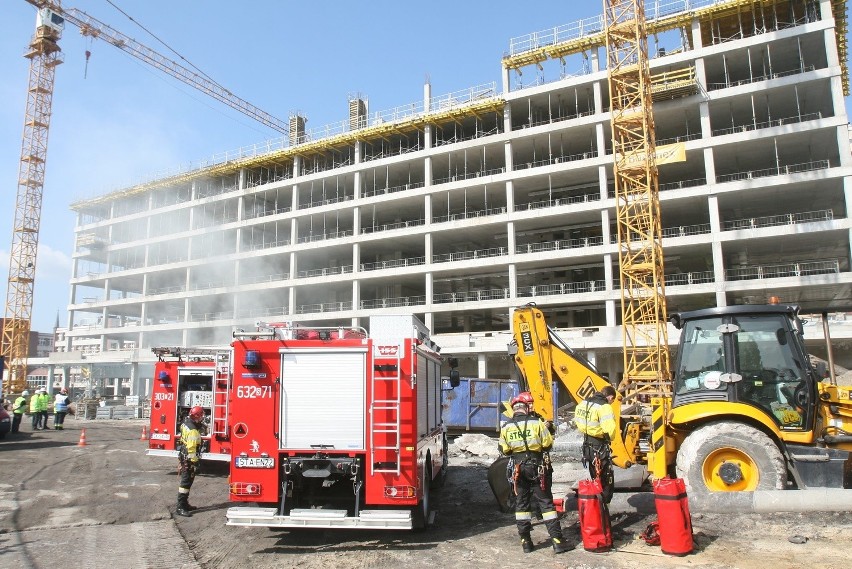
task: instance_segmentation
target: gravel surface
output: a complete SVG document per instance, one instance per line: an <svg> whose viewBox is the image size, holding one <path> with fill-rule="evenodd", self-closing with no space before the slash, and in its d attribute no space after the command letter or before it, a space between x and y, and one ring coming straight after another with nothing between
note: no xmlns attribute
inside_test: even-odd
<svg viewBox="0 0 852 569"><path fill-rule="evenodd" d="M494 457L479 455L497 447L493 438L468 436L453 447L447 486L433 494L434 525L423 532L385 532L369 530L289 531L224 526L227 497L227 466L213 463L196 480L190 502L201 507L191 519L173 516L178 479L175 465L168 459L146 457L140 435L144 421L80 421L69 419L65 431L30 432L26 420L23 433L8 436L0 444L0 462L4 474L0 489L0 568L82 567L100 569L172 567L350 569L360 568L521 567L633 568L637 566L757 569L818 568L847 568L852 513L768 514L693 514L696 551L685 557L670 557L637 538L655 516L647 493L619 492L612 504L615 550L601 554L586 552L582 548L554 557L543 526L537 525L532 533L537 550L524 556L515 533L513 515L499 513L486 481L486 470ZM560 455L555 486L568 491L583 470L569 454ZM577 512L567 512L561 522L570 543L579 542ZM87 446L78 446L81 428L86 427ZM807 538L803 544L789 541L794 535Z"/></svg>

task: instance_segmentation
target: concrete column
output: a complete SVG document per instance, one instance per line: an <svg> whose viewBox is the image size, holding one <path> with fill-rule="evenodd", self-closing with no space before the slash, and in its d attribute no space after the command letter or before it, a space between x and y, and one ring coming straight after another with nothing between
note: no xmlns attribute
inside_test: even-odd
<svg viewBox="0 0 852 569"><path fill-rule="evenodd" d="M691 32L694 49L697 50L703 47L701 34L700 21L696 18L691 21Z"/></svg>
<svg viewBox="0 0 852 569"><path fill-rule="evenodd" d="M508 93L511 91L510 78L510 72L508 68L502 66L501 70L501 74L502 88L503 93Z"/></svg>
<svg viewBox="0 0 852 569"><path fill-rule="evenodd" d="M712 127L709 112L709 105L705 100L699 103L700 126L701 130L701 137L705 139L710 139L712 136ZM712 151L709 149L705 149L705 159L708 152L712 155Z"/></svg>
<svg viewBox="0 0 852 569"><path fill-rule="evenodd" d="M49 395L53 396L55 390L54 389L55 376L54 373L54 365L47 365L47 375L46 384Z"/></svg>
<svg viewBox="0 0 852 569"><path fill-rule="evenodd" d="M618 301L612 300L608 300L605 302L606 324L609 327L613 327L617 326L617 321L616 302Z"/></svg>
<svg viewBox="0 0 852 569"><path fill-rule="evenodd" d="M727 305L726 297L725 266L722 244L719 238L721 227L718 200L717 195L712 195L708 197L708 210L711 228L711 242L716 300L717 306L722 307Z"/></svg>
<svg viewBox="0 0 852 569"><path fill-rule="evenodd" d="M712 148L707 148L703 151L705 166L705 176L707 185L712 187L712 185L716 183L716 178L714 158ZM702 123L702 129L704 132L704 127Z"/></svg>
<svg viewBox="0 0 852 569"><path fill-rule="evenodd" d="M600 53L599 48L594 47L590 51L590 55L591 69L593 73L602 70L600 59Z"/></svg>
<svg viewBox="0 0 852 569"><path fill-rule="evenodd" d="M295 287L288 287L288 314L291 315L295 314L296 305L295 307L296 300Z"/></svg>
<svg viewBox="0 0 852 569"><path fill-rule="evenodd" d="M513 299L517 298L517 291L518 287L517 280L517 269L515 263L509 263L508 268L509 297ZM514 232L514 229L511 230Z"/></svg>
<svg viewBox="0 0 852 569"><path fill-rule="evenodd" d="M424 194L424 218L426 227L432 225L432 202L433 198L432 194Z"/></svg>
<svg viewBox="0 0 852 569"><path fill-rule="evenodd" d="M488 367L487 356L481 352L477 357L478 359L477 363L478 365L478 377L483 378L488 378Z"/></svg>
<svg viewBox="0 0 852 569"><path fill-rule="evenodd" d="M597 114L602 113L604 108L603 99L603 94L601 82L594 82L593 87L594 109ZM603 150L601 150L601 155L603 154Z"/></svg>
<svg viewBox="0 0 852 569"><path fill-rule="evenodd" d="M586 358L590 363L596 367L597 367L596 360L596 351L594 350L588 350L586 354Z"/></svg>

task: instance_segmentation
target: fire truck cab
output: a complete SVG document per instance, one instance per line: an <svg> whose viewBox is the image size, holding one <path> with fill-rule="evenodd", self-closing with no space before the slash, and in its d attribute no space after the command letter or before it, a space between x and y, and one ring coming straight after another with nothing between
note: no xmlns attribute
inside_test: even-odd
<svg viewBox="0 0 852 569"><path fill-rule="evenodd" d="M429 330L414 316L379 315L369 318L369 332L362 328L298 328L288 324L268 325L258 323L258 332L235 332L232 412L233 456L230 466L230 500L245 504L227 510L227 524L237 526L412 529L428 525L430 490L443 484L448 465L446 432L442 420L441 349L430 340Z"/></svg>
<svg viewBox="0 0 852 569"><path fill-rule="evenodd" d="M154 372L147 456L177 457L181 425L192 407L197 405L204 408L205 413L201 459L206 460L229 461L231 456L230 430L228 416L231 369L231 347L208 348L158 347L151 349L158 357Z"/></svg>

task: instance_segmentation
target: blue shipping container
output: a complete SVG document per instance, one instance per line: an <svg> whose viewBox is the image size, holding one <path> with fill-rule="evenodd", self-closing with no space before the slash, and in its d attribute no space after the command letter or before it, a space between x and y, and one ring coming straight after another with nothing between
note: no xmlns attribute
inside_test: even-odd
<svg viewBox="0 0 852 569"><path fill-rule="evenodd" d="M443 381L444 396L442 406L442 418L446 428L454 430L499 432L501 420L506 419L502 415L503 401L510 401L518 392L517 380L504 379L468 378L462 377L459 387L451 390L448 379ZM557 401L558 394L554 385L554 402Z"/></svg>

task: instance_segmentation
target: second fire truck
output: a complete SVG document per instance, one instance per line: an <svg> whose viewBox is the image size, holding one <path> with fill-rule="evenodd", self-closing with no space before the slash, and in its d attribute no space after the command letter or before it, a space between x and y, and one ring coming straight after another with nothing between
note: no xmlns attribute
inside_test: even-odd
<svg viewBox="0 0 852 569"><path fill-rule="evenodd" d="M409 529L426 526L429 517L430 489L442 485L448 469L447 440L442 420L441 356L430 338L429 330L413 316L380 315L369 318L369 332L362 328L297 328L286 324L262 325L255 331L233 333L232 454L230 477L230 500L244 504L227 510L227 525L330 528L335 527Z"/></svg>
<svg viewBox="0 0 852 569"><path fill-rule="evenodd" d="M201 406L205 411L203 441L201 459L206 460L230 461L231 456L231 441L229 421L229 411L231 367L231 347L192 348L176 347L151 348L158 359L154 371L147 455L177 457L180 426L193 406Z"/></svg>

